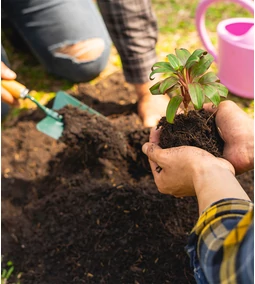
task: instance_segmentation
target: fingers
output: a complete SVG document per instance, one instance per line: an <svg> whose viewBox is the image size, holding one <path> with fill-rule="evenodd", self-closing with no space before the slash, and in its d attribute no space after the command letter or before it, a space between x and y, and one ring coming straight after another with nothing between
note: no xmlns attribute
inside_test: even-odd
<svg viewBox="0 0 255 284"><path fill-rule="evenodd" d="M155 162L149 159L148 159L150 166L151 170L155 180L156 180L157 175L160 174L161 171L158 169L161 169L159 165L158 167L158 164Z"/></svg>
<svg viewBox="0 0 255 284"><path fill-rule="evenodd" d="M203 108L207 111L211 113L216 113L216 112L218 108L212 103L207 103L203 105Z"/></svg>
<svg viewBox="0 0 255 284"><path fill-rule="evenodd" d="M161 130L156 128L158 127L153 127L150 132L149 142L157 144L159 144L160 131Z"/></svg>
<svg viewBox="0 0 255 284"><path fill-rule="evenodd" d="M1 86L1 100L10 105L15 105L17 106L19 104L17 99L14 98L6 89ZM1 79L9 80L13 80L16 79L16 73L14 72L10 69L2 62L1 63Z"/></svg>
<svg viewBox="0 0 255 284"><path fill-rule="evenodd" d="M16 78L16 73L14 72L10 69L2 62L1 63L1 78L3 79L12 80Z"/></svg>
<svg viewBox="0 0 255 284"><path fill-rule="evenodd" d="M219 122L223 119L228 118L229 121L231 118L235 118L238 115L243 115L247 116L247 114L236 104L232 101L227 100L225 101L220 103L218 107L218 112L216 118L216 123L218 119L218 123Z"/></svg>
<svg viewBox="0 0 255 284"><path fill-rule="evenodd" d="M216 124L220 135L225 142L232 138L232 135L236 134L236 135L240 134L237 131L235 134L234 129L240 128L243 123L243 127L246 127L248 117L246 113L237 105L234 102L230 101L225 101L220 103L217 113L216 118Z"/></svg>
<svg viewBox="0 0 255 284"><path fill-rule="evenodd" d="M160 165L160 160L161 155L160 154L162 151L162 149L157 145L153 143L147 142L142 146L142 150L144 154L146 154L151 161L157 163L155 164Z"/></svg>
<svg viewBox="0 0 255 284"><path fill-rule="evenodd" d="M14 97L5 89L1 86L1 97L2 101L3 101L8 104L11 105L15 104L15 100L16 101Z"/></svg>

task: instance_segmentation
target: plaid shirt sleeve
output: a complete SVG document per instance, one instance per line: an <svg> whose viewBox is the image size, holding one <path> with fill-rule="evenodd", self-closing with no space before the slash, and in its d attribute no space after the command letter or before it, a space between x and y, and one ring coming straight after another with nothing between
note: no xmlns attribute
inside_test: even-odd
<svg viewBox="0 0 255 284"><path fill-rule="evenodd" d="M210 206L200 217L197 223L191 232L186 250L190 257L191 263L197 283L201 284L206 283L245 284L254 283L254 220L253 203L247 200L231 199L225 199L217 202Z"/></svg>
<svg viewBox="0 0 255 284"><path fill-rule="evenodd" d="M132 83L144 83L149 81L149 77L151 66L157 61L155 47L157 40L157 23L156 18L152 10L150 0L98 0L98 5L108 30L121 58L124 74L127 82Z"/></svg>

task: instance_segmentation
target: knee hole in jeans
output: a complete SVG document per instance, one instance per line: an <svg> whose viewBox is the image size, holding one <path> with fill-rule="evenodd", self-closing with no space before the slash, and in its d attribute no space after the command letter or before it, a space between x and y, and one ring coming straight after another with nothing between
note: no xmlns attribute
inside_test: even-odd
<svg viewBox="0 0 255 284"><path fill-rule="evenodd" d="M81 41L74 44L69 44L56 49L53 54L60 55L66 55L78 62L91 61L98 59L102 54L105 48L105 44L103 39L99 38L93 38Z"/></svg>

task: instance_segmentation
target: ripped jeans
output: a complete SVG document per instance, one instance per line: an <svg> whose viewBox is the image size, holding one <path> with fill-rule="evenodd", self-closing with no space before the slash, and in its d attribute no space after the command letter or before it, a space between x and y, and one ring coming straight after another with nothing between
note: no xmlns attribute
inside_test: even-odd
<svg viewBox="0 0 255 284"><path fill-rule="evenodd" d="M86 82L98 76L101 71L105 68L109 57L111 45L111 41L105 25L99 12L92 0L2 0L2 9L4 13L21 35L32 51L48 72L75 82ZM97 48L98 42L100 46L100 52L98 55L88 59L84 58L80 59L78 50L73 57L61 50L67 46L71 46L81 42L86 44L86 39L90 44L91 53ZM83 50L87 48L83 46Z"/></svg>

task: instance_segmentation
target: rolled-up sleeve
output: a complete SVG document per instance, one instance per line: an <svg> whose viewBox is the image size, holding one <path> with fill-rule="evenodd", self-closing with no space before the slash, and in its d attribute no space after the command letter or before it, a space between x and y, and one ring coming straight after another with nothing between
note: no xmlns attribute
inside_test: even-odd
<svg viewBox="0 0 255 284"><path fill-rule="evenodd" d="M157 61L155 49L157 39L157 23L155 15L152 10L151 3L149 0L98 0L97 2L104 20L113 42L121 58L124 74L127 82L132 83L144 83L149 81L149 77L151 66Z"/></svg>
<svg viewBox="0 0 255 284"><path fill-rule="evenodd" d="M186 250L190 257L191 263L197 283L208 283L245 284L254 283L254 218L253 203L247 200L231 199L225 199L217 202L210 206L200 217L197 223L191 232Z"/></svg>

